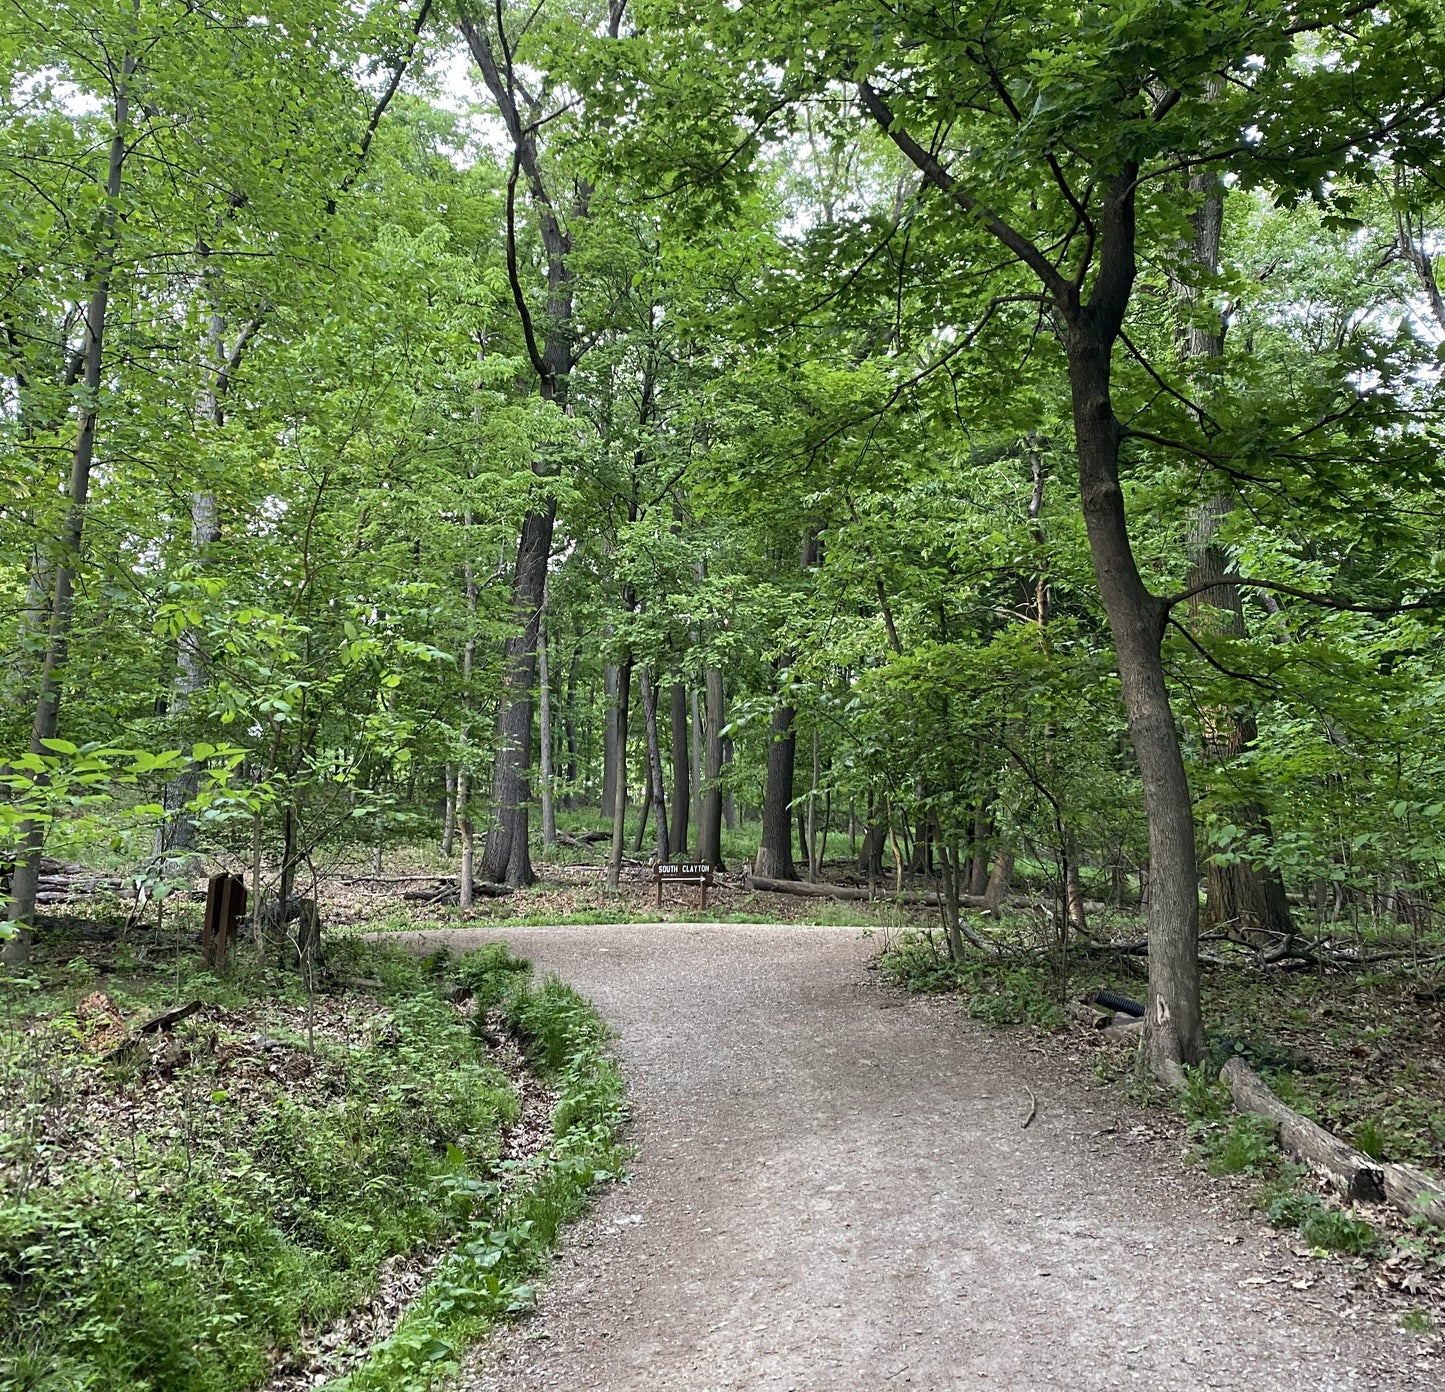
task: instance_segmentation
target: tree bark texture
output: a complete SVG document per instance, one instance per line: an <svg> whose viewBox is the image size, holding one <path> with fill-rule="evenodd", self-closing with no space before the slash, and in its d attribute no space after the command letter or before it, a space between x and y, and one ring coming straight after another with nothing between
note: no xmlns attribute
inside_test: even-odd
<svg viewBox="0 0 1445 1392"><path fill-rule="evenodd" d="M513 152L506 201L506 245L508 274L528 356L538 377L540 397L565 412L574 357L573 280L569 259L573 240L562 224L546 184L537 142L541 112L526 95L513 70L512 48L504 29L504 12L498 7L496 43L486 20L479 22L464 14L458 22L509 136ZM484 852L484 874L516 888L535 880L529 856L529 782L537 641L557 499L548 493L528 511L523 523L512 590L513 613L520 632L508 641L493 776L493 817ZM546 316L539 344L520 278L515 220L516 187L523 178L536 221L546 272ZM540 453L531 466L538 478L547 479L556 471L550 460ZM586 202L579 199L574 213L586 217Z"/></svg>
<svg viewBox="0 0 1445 1392"><path fill-rule="evenodd" d="M639 686L643 707L651 807L655 826L657 859L663 863L670 858L669 838L664 790L664 780L657 715L656 688L649 669L645 665L640 671Z"/></svg>
<svg viewBox="0 0 1445 1392"><path fill-rule="evenodd" d="M134 55L125 54L114 100L112 134L108 149L105 205L99 219L94 257L88 276L80 394L62 534L54 568L44 653L40 668L30 748L37 756L48 753L45 741L56 737L72 617L74 577L80 561L98 417L110 283L117 256L118 209L130 114L129 84L137 66ZM12 875L10 917L19 927L0 950L0 960L14 964L29 960L44 829L42 823L30 822L19 827L22 848Z"/></svg>
<svg viewBox="0 0 1445 1392"><path fill-rule="evenodd" d="M691 739L690 744L690 769L692 784L692 822L699 829L697 835L701 835L702 813L703 724L698 691L695 687L690 694Z"/></svg>
<svg viewBox="0 0 1445 1392"><path fill-rule="evenodd" d="M687 852L691 796L688 733L688 706L686 686L680 682L673 682L670 687L671 766L672 776L672 821L669 840L672 853L684 857Z"/></svg>
<svg viewBox="0 0 1445 1392"><path fill-rule="evenodd" d="M704 769L698 839L698 859L719 869L724 868L720 846L722 826L722 742L721 731L724 720L724 693L721 669L710 667L705 671L705 702Z"/></svg>
<svg viewBox="0 0 1445 1392"><path fill-rule="evenodd" d="M780 703L774 709L770 724L760 842L753 873L761 877L777 880L792 880L797 878L792 851L792 803L795 759L794 707Z"/></svg>
<svg viewBox="0 0 1445 1392"><path fill-rule="evenodd" d="M529 853L529 818L533 691L536 679L537 640L555 515L555 500L548 499L542 510L529 512L524 521L512 591L512 608L522 631L507 641L494 762L491 821L486 839L482 865L484 878L520 888L535 881Z"/></svg>
<svg viewBox="0 0 1445 1392"><path fill-rule="evenodd" d="M543 845L548 851L556 847L557 839L553 786L551 701L546 627L544 621L540 628L538 641L539 711L539 729L540 793L543 824Z"/></svg>
<svg viewBox="0 0 1445 1392"><path fill-rule="evenodd" d="M604 692L603 731L603 764L601 810L604 815L610 817L614 811L617 782L618 752L618 735L617 710L619 667L615 664L607 664L604 668L603 682Z"/></svg>
<svg viewBox="0 0 1445 1392"><path fill-rule="evenodd" d="M617 755L612 838L606 881L608 890L617 891L620 885L620 874L624 851L627 796L627 781L626 758L628 712L633 662L630 652L619 666L616 705L617 727Z"/></svg>
<svg viewBox="0 0 1445 1392"><path fill-rule="evenodd" d="M1204 1051L1198 972L1198 877L1191 798L1162 665L1161 649L1166 613L1163 603L1146 588L1139 574L1128 534L1118 468L1121 431L1111 405L1109 359L1114 333L1102 332L1089 314L1069 336L1069 361L1082 502L1097 582L1113 637L1132 744L1141 775L1149 829L1151 892L1148 916L1149 970L1148 1034L1156 1070L1174 1082L1179 1064L1196 1063Z"/></svg>

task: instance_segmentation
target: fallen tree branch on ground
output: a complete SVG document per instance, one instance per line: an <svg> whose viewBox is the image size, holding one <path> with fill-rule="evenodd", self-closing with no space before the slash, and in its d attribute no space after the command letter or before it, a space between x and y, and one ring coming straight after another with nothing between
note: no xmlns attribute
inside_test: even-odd
<svg viewBox="0 0 1445 1392"><path fill-rule="evenodd" d="M871 893L867 887L795 880L778 880L745 872L745 887L750 890L786 894L803 897L825 898L852 901L898 902L939 907L941 898L936 891L905 890L901 891L881 890ZM985 895L959 895L959 907L986 908ZM1009 896L1010 903L1031 903L1020 896Z"/></svg>
<svg viewBox="0 0 1445 1392"><path fill-rule="evenodd" d="M1383 1166L1385 1196L1394 1206L1410 1216L1421 1216L1445 1229L1445 1190L1440 1183L1414 1166L1402 1163L1387 1163Z"/></svg>
<svg viewBox="0 0 1445 1392"><path fill-rule="evenodd" d="M427 905L455 904L460 899L460 885L455 882L438 883L434 888L406 891L400 897L405 901ZM472 896L482 898L500 898L510 894L512 889L501 883L473 881Z"/></svg>
<svg viewBox="0 0 1445 1392"><path fill-rule="evenodd" d="M1227 1061L1219 1077L1229 1087L1236 1109L1265 1118L1276 1126L1279 1144L1288 1152L1323 1172L1341 1193L1355 1201L1380 1202L1386 1199L1385 1173L1381 1165L1283 1103L1242 1058L1236 1056Z"/></svg>

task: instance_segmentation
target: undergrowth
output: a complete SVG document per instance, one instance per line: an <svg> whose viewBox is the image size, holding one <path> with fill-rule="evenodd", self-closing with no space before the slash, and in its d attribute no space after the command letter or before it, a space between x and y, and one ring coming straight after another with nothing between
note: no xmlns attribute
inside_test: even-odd
<svg viewBox="0 0 1445 1392"><path fill-rule="evenodd" d="M330 966L371 980L373 992L317 1002L321 1026L307 1047L304 1008L279 978L191 975L158 983L100 980L129 1011L147 997L198 998L215 1004L177 1029L156 1065L140 1067L131 1053L105 1062L93 1048L79 996L98 985L83 965L11 985L0 1045L0 1392L241 1392L262 1382L279 1353L367 1296L387 1258L462 1235L421 1305L357 1376L355 1388L427 1387L487 1320L527 1303L522 1282L595 1179L618 1173L622 1087L591 1008L559 984L530 985L527 966L494 945L457 962L346 943L332 950ZM461 975L486 1005L503 1008L561 1093L555 1142L544 1156L522 1165L498 1162L500 1131L518 1113L515 1093L441 987Z"/></svg>
<svg viewBox="0 0 1445 1392"><path fill-rule="evenodd" d="M1001 959L971 954L960 962L949 958L945 942L937 931L907 929L891 939L878 960L883 979L913 992L936 994L955 991L965 999L970 1016L998 1026L1025 1024L1048 1030L1059 1027L1064 1019L1056 974L1044 963L1030 958Z"/></svg>
<svg viewBox="0 0 1445 1392"><path fill-rule="evenodd" d="M506 960L505 950L488 947L460 959L461 973L481 998L502 1006L510 1027L525 1044L532 1064L557 1092L551 1147L526 1161L501 1165L496 1179L478 1182L460 1173L444 1185L449 1202L463 1208L465 1233L392 1337L374 1348L364 1366L330 1386L336 1392L426 1392L457 1372L464 1349L498 1320L531 1309L534 1297L528 1281L540 1270L562 1224L582 1210L595 1183L620 1178L625 1155L617 1140L627 1110L621 1073L606 1051L607 1031L590 1004L553 976L533 990L524 981L498 993L493 965Z"/></svg>

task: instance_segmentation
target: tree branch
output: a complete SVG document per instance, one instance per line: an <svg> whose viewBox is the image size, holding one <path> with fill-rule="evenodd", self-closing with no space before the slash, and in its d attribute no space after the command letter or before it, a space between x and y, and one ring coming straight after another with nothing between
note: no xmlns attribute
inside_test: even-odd
<svg viewBox="0 0 1445 1392"><path fill-rule="evenodd" d="M933 185L952 199L964 213L977 218L989 232L1035 272L1047 290L1066 314L1072 312L1075 302L1073 288L1034 243L979 200L966 192L936 158L921 146L898 123L891 110L869 82L860 79L857 86L864 107L893 142Z"/></svg>
<svg viewBox="0 0 1445 1392"><path fill-rule="evenodd" d="M1428 596L1422 599L1389 605L1372 605L1355 603L1316 592L1306 591L1283 583L1238 576L1215 577L1209 581L1160 600L1166 614L1176 605L1209 590L1226 586L1246 586L1289 595L1320 607L1337 611L1389 616L1404 613L1445 607L1445 595Z"/></svg>

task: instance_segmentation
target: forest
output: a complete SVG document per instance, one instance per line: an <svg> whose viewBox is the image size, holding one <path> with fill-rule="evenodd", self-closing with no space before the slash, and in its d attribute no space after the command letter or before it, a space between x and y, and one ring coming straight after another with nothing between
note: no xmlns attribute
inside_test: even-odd
<svg viewBox="0 0 1445 1392"><path fill-rule="evenodd" d="M126 892L129 921L184 903L207 872L239 876L258 952L338 875L436 874L432 918L522 913L564 871L586 865L601 905L647 903L652 862L696 862L745 893L753 920L837 903L890 906L915 926L913 968L955 985L1003 955L1046 971L1062 1000L1075 973L1140 993L1150 1074L1178 1090L1211 1055L1211 966L1281 983L1383 976L1428 1005L1445 989L1445 506L1445 301L1435 275L1445 227L1445 12L1427 0L1124 0L1100 5L762 0L266 0L0 0L0 829L4 972L31 981L82 872ZM1410 1154L1445 1163L1445 1094Z"/></svg>

